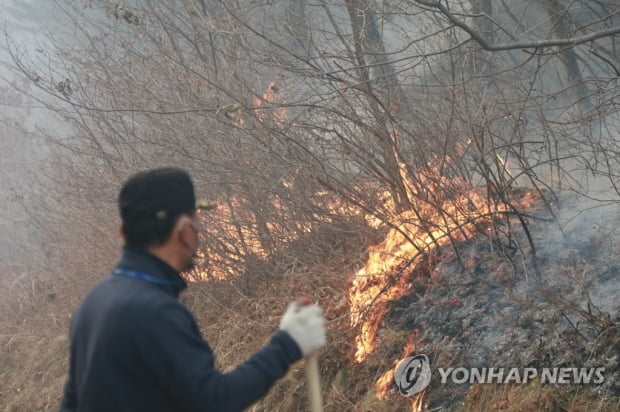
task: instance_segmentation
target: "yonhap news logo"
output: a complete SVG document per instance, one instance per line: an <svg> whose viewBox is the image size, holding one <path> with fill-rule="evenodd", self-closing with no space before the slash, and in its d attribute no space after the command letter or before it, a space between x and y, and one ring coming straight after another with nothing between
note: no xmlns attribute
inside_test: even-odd
<svg viewBox="0 0 620 412"><path fill-rule="evenodd" d="M601 384L605 382L605 367L591 368L562 367L548 368L508 368L498 367L472 368L458 367L456 368L437 368L441 384L525 384L538 377L541 384ZM428 357L422 353L415 356L404 358L397 365L394 371L394 382L402 396L409 397L421 392L429 386L432 374Z"/></svg>
<svg viewBox="0 0 620 412"><path fill-rule="evenodd" d="M394 374L394 379L399 392L402 396L408 397L413 395L422 391L430 384L431 376L430 362L427 356L422 354L411 357L408 357L400 361L397 365Z"/></svg>
<svg viewBox="0 0 620 412"><path fill-rule="evenodd" d="M525 384L536 377L540 377L540 384L603 384L605 379L604 374L606 368L570 368L566 367L546 368L539 369L535 368L468 368L461 367L457 368L437 368L441 378L441 383L444 384L449 380L453 383L458 384L492 383L503 384Z"/></svg>

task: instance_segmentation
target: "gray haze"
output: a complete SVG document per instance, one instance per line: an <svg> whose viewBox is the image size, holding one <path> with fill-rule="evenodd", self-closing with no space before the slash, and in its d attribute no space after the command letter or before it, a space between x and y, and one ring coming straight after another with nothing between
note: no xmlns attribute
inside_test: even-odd
<svg viewBox="0 0 620 412"><path fill-rule="evenodd" d="M30 87L10 69L10 56L2 46L6 46L6 40L3 35L0 42L0 146L0 267L16 266L19 260L31 253L30 241L36 234L36 227L31 224L38 215L29 200L41 194L40 177L46 173L45 142L39 136L41 127L54 136L64 135L69 131L54 118L36 107L35 103L17 90ZM72 25L54 1L44 0L0 0L0 26L7 32L9 44L14 45L34 56L46 56L39 51L50 47L49 37L62 38L62 30L71 31ZM401 50L414 37L421 37L426 27L412 24L409 16L394 15L394 24L388 25L382 34L392 49ZM262 11L267 15L266 24L260 25L265 31L274 30L284 9L276 9L286 4L300 8L302 3L292 2L276 2L274 6L265 6ZM554 65L538 80L546 87L562 88ZM540 22L545 13L533 6L528 8L528 13L525 19L530 27L545 27ZM307 7L307 21L299 25L299 31L308 30L307 24L320 26L321 22L311 11L319 9ZM600 187L602 196L610 192L607 180L601 179ZM334 12L337 19L347 19L345 11L336 7ZM415 97L418 86L424 88L429 84L414 84L407 92ZM440 48L441 44L429 44L425 43L423 47ZM408 27L405 34L393 28ZM257 14L253 17L261 21L265 15ZM292 45L301 48L298 52L303 52L305 45ZM330 44L322 44L328 51ZM42 99L35 90L29 90ZM594 77L600 73L587 73ZM304 33L296 33L302 39ZM404 69L395 65L396 70ZM538 29L530 29L534 34ZM515 57L521 52L514 52ZM414 33L416 29L421 33Z"/></svg>
<svg viewBox="0 0 620 412"><path fill-rule="evenodd" d="M36 91L28 88L24 81L11 67L11 58L6 45L14 44L31 52L46 46L49 33L57 31L62 27L63 15L56 7L54 2L37 0L0 0L0 25L3 31L0 43L0 249L0 277L6 272L22 271L34 252L31 241L36 234L36 225L33 224L37 217L30 200L39 177L45 168L45 152L44 143L38 136L37 128L58 131L62 130L62 126L53 118L38 107L37 103L19 90L26 90L37 95Z"/></svg>

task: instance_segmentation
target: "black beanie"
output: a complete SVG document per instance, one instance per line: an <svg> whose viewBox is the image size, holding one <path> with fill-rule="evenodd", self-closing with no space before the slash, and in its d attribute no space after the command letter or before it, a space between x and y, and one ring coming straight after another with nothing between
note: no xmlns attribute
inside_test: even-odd
<svg viewBox="0 0 620 412"><path fill-rule="evenodd" d="M162 168L138 173L125 182L120 192L118 201L120 213L123 222L156 223L170 222L183 213L193 213L197 207L192 181L188 173L180 168Z"/></svg>

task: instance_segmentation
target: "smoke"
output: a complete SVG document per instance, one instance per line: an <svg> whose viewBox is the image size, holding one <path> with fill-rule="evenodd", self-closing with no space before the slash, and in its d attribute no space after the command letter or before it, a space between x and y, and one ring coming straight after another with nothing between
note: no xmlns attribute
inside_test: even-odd
<svg viewBox="0 0 620 412"><path fill-rule="evenodd" d="M34 199L44 190L42 177L48 172L47 157L49 150L40 132L52 130L59 137L68 134L67 127L48 112L41 109L36 99L46 98L28 83L13 66L11 52L19 51L42 55L51 45L49 32L59 33L62 26L64 13L56 7L54 2L40 2L33 0L0 0L0 7L3 11L0 21L3 31L3 40L0 44L0 177L0 276L25 272L37 251L32 245L37 238L37 220L45 218L37 215Z"/></svg>

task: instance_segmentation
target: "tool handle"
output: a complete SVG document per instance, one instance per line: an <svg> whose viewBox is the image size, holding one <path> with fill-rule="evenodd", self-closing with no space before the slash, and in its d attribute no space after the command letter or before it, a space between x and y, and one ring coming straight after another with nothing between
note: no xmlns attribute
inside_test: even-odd
<svg viewBox="0 0 620 412"><path fill-rule="evenodd" d="M320 384L320 378L318 362L318 355L315 353L306 358L305 365L306 378L308 383L308 393L311 412L323 412L322 404L322 400Z"/></svg>
<svg viewBox="0 0 620 412"><path fill-rule="evenodd" d="M322 400L320 382L320 376L318 362L318 355L315 353L307 357L305 361L305 368L306 378L308 385L308 395L311 412L323 412L322 404ZM300 306L308 305L312 303L312 299L308 296L303 296L297 299L297 304Z"/></svg>

